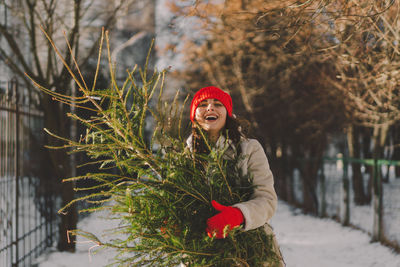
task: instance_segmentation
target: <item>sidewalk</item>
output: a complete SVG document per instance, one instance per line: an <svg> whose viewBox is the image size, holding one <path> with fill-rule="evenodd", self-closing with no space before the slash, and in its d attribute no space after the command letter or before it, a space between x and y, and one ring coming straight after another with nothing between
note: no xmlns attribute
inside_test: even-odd
<svg viewBox="0 0 400 267"><path fill-rule="evenodd" d="M400 254L395 253L390 249L377 243L370 243L370 238L367 234L349 227L343 227L337 222L327 219L321 219L310 216L303 215L298 212L292 212L290 207L285 202L279 202L277 212L271 221L275 233L281 248L287 267L376 267L400 267Z"/></svg>
<svg viewBox="0 0 400 267"><path fill-rule="evenodd" d="M394 253L388 248L377 243L369 243L370 237L366 234L360 231L347 227L343 227L338 223L328 219L321 219L292 212L290 207L283 202L279 202L277 212L271 222L281 248L287 267L400 267L400 255ZM114 256L115 252L108 250L101 250L96 254L93 253L96 249L93 243L88 243L78 236L77 252L73 253L59 252L55 251L42 256L38 260L38 267L86 267L95 266L97 267L106 266ZM81 229L87 230L100 235L103 230L118 226L118 222L104 219L105 214L93 214L81 221L78 226Z"/></svg>

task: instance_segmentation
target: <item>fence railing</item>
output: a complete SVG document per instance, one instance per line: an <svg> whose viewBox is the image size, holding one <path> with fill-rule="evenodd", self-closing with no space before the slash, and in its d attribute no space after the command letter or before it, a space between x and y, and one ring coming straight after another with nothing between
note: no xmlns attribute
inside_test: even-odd
<svg viewBox="0 0 400 267"><path fill-rule="evenodd" d="M43 114L36 108L35 101L28 88L20 86L16 80L0 82L0 266L31 266L34 259L42 253L47 247L52 246L57 236L56 198L45 187L45 181L42 176L42 171L45 166L43 159Z"/></svg>
<svg viewBox="0 0 400 267"><path fill-rule="evenodd" d="M346 158L342 157L336 158L324 158L321 165L318 175L316 192L318 201L318 212L321 217L329 217L336 218L344 225L351 225L363 230L370 234L372 241L379 241L389 244L400 250L400 177L396 177L395 170L395 166L400 166L400 161ZM362 205L358 204L354 201L353 179L352 163L357 163L361 165L362 182L364 192L368 192L371 197L371 201L367 204ZM295 170L293 177L293 183L295 195L295 202L302 204L302 191L301 191L303 179L301 179L300 172ZM388 178L382 182L382 173Z"/></svg>

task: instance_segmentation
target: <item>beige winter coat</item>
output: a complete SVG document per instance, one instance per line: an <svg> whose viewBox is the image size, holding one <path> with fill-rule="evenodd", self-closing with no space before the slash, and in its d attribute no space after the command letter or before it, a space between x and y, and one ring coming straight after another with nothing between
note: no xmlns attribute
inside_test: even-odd
<svg viewBox="0 0 400 267"><path fill-rule="evenodd" d="M256 186L253 194L249 200L244 202L238 203L232 206L239 208L243 214L245 222L243 230L245 231L254 229L263 226L268 235L273 235L275 253L281 257L281 254L271 227L268 223L269 219L274 215L277 205L277 196L274 187L274 182L273 175L270 169L267 157L261 144L255 139L248 139L242 138L241 143L240 141L243 158L239 163L239 165L244 175L250 172L252 176L254 185ZM233 156L236 148L232 144L232 142L228 141L229 147L226 152L227 157ZM223 148L226 143L224 137L221 135L216 144L217 147ZM187 141L189 148L191 148L192 140L191 135ZM283 258L282 261L276 267L284 266Z"/></svg>

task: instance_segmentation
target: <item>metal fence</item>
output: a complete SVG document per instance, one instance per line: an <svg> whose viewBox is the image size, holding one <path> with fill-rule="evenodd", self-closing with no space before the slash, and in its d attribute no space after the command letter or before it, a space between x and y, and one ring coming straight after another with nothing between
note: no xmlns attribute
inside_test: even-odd
<svg viewBox="0 0 400 267"><path fill-rule="evenodd" d="M393 247L400 251L400 177L396 177L395 170L395 166L400 166L400 161L349 159L338 157L340 158L324 158L318 174L317 186L316 190L318 202L318 212L321 217L328 217L337 219L344 225L350 225L366 232L371 235L371 241L380 241ZM355 203L352 180L352 161L361 164L362 177L365 191L371 190L370 185L378 178L386 177L379 191L379 197L375 193L370 191L371 199L370 204L360 205ZM300 172L296 169L293 174L293 178L294 198L296 203L302 203L303 199L302 195L303 179L301 179ZM370 168L374 168L372 172Z"/></svg>
<svg viewBox="0 0 400 267"><path fill-rule="evenodd" d="M51 191L44 188L44 179L41 175L41 170L46 167L43 158L43 114L36 108L37 100L32 97L28 89L19 85L16 80L0 82L0 266L31 266L34 259L42 253L47 247L52 246L57 237L57 231L56 200L54 195L47 193Z"/></svg>

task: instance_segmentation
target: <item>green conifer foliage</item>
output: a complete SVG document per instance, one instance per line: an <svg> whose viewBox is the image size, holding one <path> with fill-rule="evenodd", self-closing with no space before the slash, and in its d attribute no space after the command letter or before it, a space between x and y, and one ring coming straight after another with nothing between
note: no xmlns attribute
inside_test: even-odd
<svg viewBox="0 0 400 267"><path fill-rule="evenodd" d="M186 146L182 130L183 107L186 102L179 104L177 95L171 103L161 101L165 71L148 74L147 63L143 70L136 69L127 73L126 81L121 85L116 81L113 65L109 56L110 84L108 89L97 89L95 80L92 88L88 88L82 75L77 76L70 71L83 96L73 97L56 94L36 84L42 90L53 96L55 100L93 111L95 115L88 120L75 114L67 114L86 126L86 134L79 141L67 140L48 132L55 137L63 139L66 144L61 148L73 148L72 152L84 152L92 159L87 164L99 165L99 172L71 178L63 182L71 182L86 179L94 179L98 185L88 188L75 188L80 191L97 190L73 201L59 212L78 201L87 201L95 204L95 208L81 210L94 212L103 209L110 209L113 218L121 219L121 225L111 233L120 237L109 242L104 242L94 235L80 230L71 231L71 234L81 235L104 247L117 248L120 252L116 259L116 264L130 266L176 266L182 263L188 266L260 266L264 263L273 267L279 259L272 249L272 237L267 235L262 227L247 232L237 228L227 234L225 239L209 238L206 233L206 220L216 214L210 203L213 199L226 206L248 200L253 190L250 176L242 176L237 164L240 159L236 154L228 158L225 153L229 146L227 142L223 148L216 149L210 146L210 154L194 154ZM145 134L145 123L151 117L155 123L155 128L150 139ZM140 73L141 82L135 80L134 73ZM100 48L98 66L96 76L100 65L101 45ZM156 105L149 104L152 99L156 101ZM79 73L79 66L75 65Z"/></svg>

